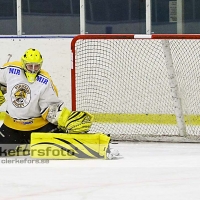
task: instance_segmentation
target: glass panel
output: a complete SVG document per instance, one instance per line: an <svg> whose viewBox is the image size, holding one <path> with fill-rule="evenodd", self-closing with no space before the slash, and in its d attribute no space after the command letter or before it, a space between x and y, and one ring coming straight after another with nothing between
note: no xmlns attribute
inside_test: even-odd
<svg viewBox="0 0 200 200"><path fill-rule="evenodd" d="M195 3L195 5L193 6L195 10L194 9L195 15L195 19L199 20L200 18L200 1L198 0L196 0Z"/></svg>
<svg viewBox="0 0 200 200"><path fill-rule="evenodd" d="M40 13L44 15L45 13L52 14L71 14L70 0L42 0L44 1L38 0L29 0L30 2L30 12L33 13Z"/></svg>
<svg viewBox="0 0 200 200"><path fill-rule="evenodd" d="M86 3L85 7L88 9L85 9L86 13L86 21L89 21L87 20L91 21L92 19L91 13L91 9L90 2L87 0L85 0L85 5Z"/></svg>
<svg viewBox="0 0 200 200"><path fill-rule="evenodd" d="M146 34L146 5L145 7L146 0L85 0L86 6L86 32L91 33L121 33ZM80 0L22 0L22 26L24 34L80 34ZM157 33L177 33L177 25L176 0L151 0L152 10L152 32ZM17 35L16 4L16 0L0 0L0 34L11 35ZM183 4L183 11L182 9L183 20L182 33L200 33L200 14L199 10L200 6L200 0L182 0Z"/></svg>
<svg viewBox="0 0 200 200"><path fill-rule="evenodd" d="M108 8L110 12L109 13L109 21L126 21L130 18L127 17L129 17L128 0L109 0L111 1L107 1L108 4Z"/></svg>
<svg viewBox="0 0 200 200"><path fill-rule="evenodd" d="M1 7L0 12L0 17L13 17L17 13L14 13L13 2L14 4L13 0L1 0L0 3L0 9Z"/></svg>
<svg viewBox="0 0 200 200"><path fill-rule="evenodd" d="M72 0L72 2L73 14L80 14L80 0Z"/></svg>
<svg viewBox="0 0 200 200"><path fill-rule="evenodd" d="M134 30L133 33L141 34L145 34L146 32L146 23L145 25L146 19L146 0L131 0L131 20L132 20L130 24L130 26L134 26Z"/></svg>
<svg viewBox="0 0 200 200"><path fill-rule="evenodd" d="M0 33L2 35L16 35L17 33L17 26L16 9L16 0L0 0Z"/></svg>
<svg viewBox="0 0 200 200"><path fill-rule="evenodd" d="M95 22L102 21L108 21L108 17L109 13L108 9L107 0L90 0L91 8L93 10L91 10L93 18L94 23ZM86 6L86 10L88 9Z"/></svg>
<svg viewBox="0 0 200 200"><path fill-rule="evenodd" d="M146 14L145 7L145 0L86 0L87 4L86 5L86 32L91 33L112 33L116 34L121 33L142 33L144 34L146 32L145 27L145 18ZM90 11L87 10L90 9ZM89 15L90 17L87 16Z"/></svg>
<svg viewBox="0 0 200 200"><path fill-rule="evenodd" d="M93 20L97 22L98 21L107 22L118 21L125 21L129 20L129 7L128 0L92 0L90 1L92 9ZM86 7L86 11L88 8L88 7ZM90 4L86 5L88 6Z"/></svg>
<svg viewBox="0 0 200 200"><path fill-rule="evenodd" d="M131 3L131 19L134 20L138 21L139 20L145 20L146 12L145 4L145 0L142 0L138 1L132 0Z"/></svg>
<svg viewBox="0 0 200 200"><path fill-rule="evenodd" d="M193 9L194 3L193 5L192 0L184 0L184 18L185 22L189 22L190 21L191 23L191 20L195 20L195 15L194 17L195 12L194 14Z"/></svg>
<svg viewBox="0 0 200 200"><path fill-rule="evenodd" d="M36 34L76 34L80 33L79 22L80 22L79 15L77 12L77 0L27 0L23 0L22 3L22 7L23 11L22 15L23 25L23 34L31 35Z"/></svg>
<svg viewBox="0 0 200 200"><path fill-rule="evenodd" d="M29 11L29 0L23 0L22 3L22 12L24 13L28 13Z"/></svg>
<svg viewBox="0 0 200 200"><path fill-rule="evenodd" d="M200 1L198 0L182 0L183 8L178 7L179 11L182 13L183 20L182 25L182 32L180 32L179 26L177 24L178 17L177 14L177 1L163 0L162 1L158 0L152 0L152 31L155 33L175 33L173 34L179 33L192 34L196 33L200 33L200 14L199 10L200 6Z"/></svg>
<svg viewBox="0 0 200 200"><path fill-rule="evenodd" d="M176 33L176 22L170 22L169 17L169 0L161 0L163 1L156 0L152 0L152 32L155 33ZM175 7L173 11L176 11L176 9ZM172 14L172 11L171 12Z"/></svg>

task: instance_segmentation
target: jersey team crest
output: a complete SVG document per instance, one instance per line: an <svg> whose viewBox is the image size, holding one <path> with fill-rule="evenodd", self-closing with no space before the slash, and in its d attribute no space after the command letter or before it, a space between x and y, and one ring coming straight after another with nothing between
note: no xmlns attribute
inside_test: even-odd
<svg viewBox="0 0 200 200"><path fill-rule="evenodd" d="M14 86L11 92L11 100L13 105L18 108L23 108L27 106L30 102L31 98L31 92L30 87L26 84L20 83L22 84L18 84Z"/></svg>

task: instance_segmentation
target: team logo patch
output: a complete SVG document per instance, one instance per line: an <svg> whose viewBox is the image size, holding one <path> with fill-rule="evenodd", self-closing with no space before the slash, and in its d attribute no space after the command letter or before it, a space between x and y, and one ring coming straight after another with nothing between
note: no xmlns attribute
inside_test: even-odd
<svg viewBox="0 0 200 200"><path fill-rule="evenodd" d="M31 96L31 91L29 86L25 84L21 83L22 84L18 84L14 86L11 92L11 100L14 106L18 108L22 108L27 106L30 102Z"/></svg>

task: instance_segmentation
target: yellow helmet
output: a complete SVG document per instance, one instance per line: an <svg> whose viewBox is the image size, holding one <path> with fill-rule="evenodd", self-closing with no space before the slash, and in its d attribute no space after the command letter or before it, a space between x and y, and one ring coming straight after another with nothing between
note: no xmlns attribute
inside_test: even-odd
<svg viewBox="0 0 200 200"><path fill-rule="evenodd" d="M41 68L43 61L41 53L37 50L32 48L29 48L21 58L22 66L25 72L27 78L30 83L33 83L35 80L37 75L41 69Z"/></svg>

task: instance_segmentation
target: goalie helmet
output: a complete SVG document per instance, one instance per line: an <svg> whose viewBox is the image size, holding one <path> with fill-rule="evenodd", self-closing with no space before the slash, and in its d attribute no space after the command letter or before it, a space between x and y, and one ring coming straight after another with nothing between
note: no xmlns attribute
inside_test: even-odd
<svg viewBox="0 0 200 200"><path fill-rule="evenodd" d="M41 53L38 50L31 48L27 50L21 58L22 66L25 72L25 74L29 82L32 83L34 82L38 73L40 72L43 61Z"/></svg>

